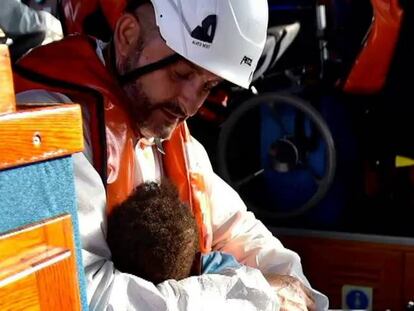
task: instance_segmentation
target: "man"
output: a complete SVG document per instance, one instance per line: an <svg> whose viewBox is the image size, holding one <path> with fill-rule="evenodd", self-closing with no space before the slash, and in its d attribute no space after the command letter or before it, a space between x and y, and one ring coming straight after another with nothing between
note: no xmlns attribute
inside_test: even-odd
<svg viewBox="0 0 414 311"><path fill-rule="evenodd" d="M247 88L266 40L267 0L158 0L146 1L132 0L124 13L117 21L112 44L104 46L83 37L70 37L57 43L34 51L22 60L16 68L16 89L24 92L18 97L20 101L81 102L83 107L86 147L84 153L75 156L74 161L85 269L88 283L88 296L91 309L138 310L190 309L190 299L208 302L223 299L212 284L232 283L237 276L215 278L203 275L178 282L164 282L158 286L131 275L121 273L113 268L104 236L106 214L114 206L125 200L137 185L145 181L158 180L166 174L178 188L181 199L191 206L199 227L201 252L215 250L231 253L241 263L261 270L264 274L272 275L272 285L284 311L313 309L315 300L317 310L327 309L327 298L316 291L310 292L308 283L302 272L299 256L287 249L249 212L237 194L213 172L205 150L189 134L183 121L196 113L212 88L224 78ZM237 289L238 298L248 310L249 295L255 292L245 286ZM48 91L28 91L34 89L45 89ZM46 59L49 66L43 66Z"/></svg>
<svg viewBox="0 0 414 311"><path fill-rule="evenodd" d="M189 207L181 202L178 192L175 186L164 178L160 184L153 182L147 182L138 186L131 195L122 203L114 208L108 216L107 235L107 240L115 267L121 271L135 275L157 284L173 279L180 280L203 273L218 274L225 276L238 275L237 281L244 289L249 288L249 283L254 282L254 288L250 288L257 294L249 295L249 303L254 309L274 311L279 308L273 291L264 277L255 269L240 265L231 254L216 252L200 255L199 250L197 223ZM231 295L236 291L234 286L229 286L228 282L220 282L213 284L216 290L221 286L220 292L226 299L223 304L226 309L234 307L234 301L238 301ZM200 305L196 302L187 306L189 310L208 309L207 304ZM217 307L217 303L212 300L211 308Z"/></svg>

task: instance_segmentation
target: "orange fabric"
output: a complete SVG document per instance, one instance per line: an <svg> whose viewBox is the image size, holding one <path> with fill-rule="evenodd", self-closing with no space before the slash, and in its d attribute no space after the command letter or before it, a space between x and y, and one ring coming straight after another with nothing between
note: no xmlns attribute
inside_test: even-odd
<svg viewBox="0 0 414 311"><path fill-rule="evenodd" d="M398 0L371 0L374 11L374 18L367 41L356 61L344 85L344 91L351 93L364 93L366 94L375 93L381 90L385 83L389 68L392 60L399 35L403 13Z"/></svg>
<svg viewBox="0 0 414 311"><path fill-rule="evenodd" d="M184 156L179 156L188 154L187 144L191 144L191 139L189 131L185 123L183 123L176 130L170 140L164 143L166 154L171 156L165 157L164 164L167 175L178 187L181 200L187 203L191 208L199 228L200 244L200 252L206 253L211 251L212 235L211 223L210 202L206 194L207 189L205 184L204 177L198 172L194 172Z"/></svg>
<svg viewBox="0 0 414 311"><path fill-rule="evenodd" d="M164 167L166 174L174 183L177 187L180 195L181 200L186 203L192 208L191 205L192 198L191 197L191 191L190 182L187 170L188 164L185 157L180 156L185 153L185 148L184 143L186 135L185 131L184 124L181 124L176 130L172 136L168 141L163 144L165 153L169 155L168 157L164 157Z"/></svg>
<svg viewBox="0 0 414 311"><path fill-rule="evenodd" d="M135 161L133 145L137 138L132 129L132 124L125 106L120 104L127 101L121 88L117 85L109 72L96 56L95 47L88 37L72 36L64 40L36 49L17 63L19 67L33 71L44 78L35 85L30 81L16 74L15 79L17 86L16 91L18 92L29 89L40 88L63 93L70 96L72 100L86 102L89 112L97 111L91 108L97 105L96 96L103 98L104 117L105 121L106 154L98 151L98 156L104 157L101 162L107 162L105 174L106 178L108 211L127 198L134 188L135 174ZM95 156L98 150L103 149L102 140L94 143L93 149ZM97 124L92 126L92 132L96 133L99 129ZM88 93L82 87L95 94L88 97L83 93ZM57 86L50 86L47 79L53 80ZM95 164L96 169L103 170ZM56 57L60 54L64 57ZM44 65L47 59L47 66Z"/></svg>
<svg viewBox="0 0 414 311"><path fill-rule="evenodd" d="M193 196L192 205L193 212L195 217L198 224L200 237L200 248L201 252L206 253L211 251L212 236L211 227L205 224L211 223L211 209L209 205L209 201L206 195L206 187L203 176L199 173L190 173L190 182L192 189Z"/></svg>
<svg viewBox="0 0 414 311"><path fill-rule="evenodd" d="M120 203L130 195L135 186L136 167L134 147L139 137L133 130L133 123L130 119L125 104L128 100L110 73L96 55L94 43L87 37L81 36L71 36L63 40L34 50L18 62L18 69L14 77L17 92L33 89L43 89L64 94L86 106L91 116L91 124L92 144L94 155L94 166L101 175L107 177L104 181L107 191L107 212L109 213L114 206ZM201 247L202 252L209 251L210 241L204 241L211 225L210 218L202 215L209 215L209 206L207 196L200 193L206 188L200 184L201 178L190 177L186 156L187 152L186 145L190 138L186 125L182 124L174 132L171 139L164 144L166 154L163 159L167 176L177 185L181 199L189 204L197 220L202 238ZM104 133L100 133L100 126L99 105L103 105L104 115ZM106 162L105 173L100 165ZM196 180L195 185L191 184L191 180ZM197 189L195 197L192 193ZM35 74L29 76L27 72Z"/></svg>

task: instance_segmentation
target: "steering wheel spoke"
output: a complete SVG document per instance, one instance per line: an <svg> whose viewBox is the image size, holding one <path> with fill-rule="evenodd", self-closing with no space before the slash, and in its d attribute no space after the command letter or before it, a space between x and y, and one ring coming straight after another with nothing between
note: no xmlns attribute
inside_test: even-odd
<svg viewBox="0 0 414 311"><path fill-rule="evenodd" d="M264 169L261 169L243 178L238 180L233 183L235 188L238 189L242 186L246 185L248 183L257 177L263 174L264 173Z"/></svg>

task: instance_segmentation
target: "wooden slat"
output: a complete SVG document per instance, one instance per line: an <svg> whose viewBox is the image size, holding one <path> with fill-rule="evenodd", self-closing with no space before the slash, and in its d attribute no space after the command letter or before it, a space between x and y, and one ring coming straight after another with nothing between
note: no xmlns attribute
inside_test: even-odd
<svg viewBox="0 0 414 311"><path fill-rule="evenodd" d="M0 45L0 115L6 113L10 113L15 111L16 107L14 90L12 73L9 53L7 45L2 44L4 45Z"/></svg>
<svg viewBox="0 0 414 311"><path fill-rule="evenodd" d="M81 111L78 105L71 104L69 105L62 105L39 108L27 109L10 114L0 115L0 169L3 169L25 164L36 162L72 154L83 150L83 140Z"/></svg>
<svg viewBox="0 0 414 311"><path fill-rule="evenodd" d="M0 236L0 283L6 278L10 276L10 269L14 269L15 274L41 263L50 258L55 257L65 251L73 249L73 240L68 242L65 236L71 236L71 217L68 215L64 215L27 226L19 228L10 232L4 233Z"/></svg>
<svg viewBox="0 0 414 311"><path fill-rule="evenodd" d="M70 220L66 219L65 221L51 223L47 226L43 226L43 230L45 237L46 242L47 240L47 245L52 246L59 247L63 245L70 249L74 249L75 247L73 238L72 233L72 225Z"/></svg>
<svg viewBox="0 0 414 311"><path fill-rule="evenodd" d="M71 252L67 249L56 247L49 247L46 245L42 245L17 254L4 260L0 264L0 288L10 283L34 273L43 268L54 264L65 259L71 255Z"/></svg>
<svg viewBox="0 0 414 311"><path fill-rule="evenodd" d="M41 311L38 290L37 288L36 275L32 274L23 279L19 282L12 283L0 289L0 310L27 311Z"/></svg>
<svg viewBox="0 0 414 311"><path fill-rule="evenodd" d="M64 216L59 216L18 228L14 230L0 234L0 262L2 262L8 258L13 256L18 253L24 253L30 249L33 250L38 247L43 247L47 246L56 247L69 248L73 247L73 242L68 243L66 238L55 237L47 235L61 236L71 235L71 219L70 215L62 215Z"/></svg>
<svg viewBox="0 0 414 311"><path fill-rule="evenodd" d="M0 310L80 310L80 298L73 242L71 220L69 214L31 225L0 235Z"/></svg>
<svg viewBox="0 0 414 311"><path fill-rule="evenodd" d="M80 300L79 295L73 295L73 293L77 293L79 288L76 276L76 269L73 260L69 258L56 265L52 265L44 269L40 270L36 273L39 295L40 305L42 310L66 310L75 311L80 310Z"/></svg>
<svg viewBox="0 0 414 311"><path fill-rule="evenodd" d="M16 244L16 239L12 236L15 234L0 236L0 262L4 262L8 258L12 257L17 253L22 253L41 245L45 245L45 237L43 231L30 230L25 234L24 239L20 239Z"/></svg>

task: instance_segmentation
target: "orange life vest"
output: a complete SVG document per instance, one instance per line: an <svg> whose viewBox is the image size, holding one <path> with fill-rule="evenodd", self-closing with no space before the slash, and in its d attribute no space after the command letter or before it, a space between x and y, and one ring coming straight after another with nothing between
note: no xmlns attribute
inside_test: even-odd
<svg viewBox="0 0 414 311"><path fill-rule="evenodd" d="M128 101L122 89L114 78L97 56L95 40L85 36L70 36L58 42L35 49L20 60L15 68L14 75L16 92L37 89L42 89L67 95L72 101L80 103L87 108L90 116L91 145L93 150L93 165L100 174L106 186L107 204L107 213L112 208L126 199L134 189L136 161L134 147L138 137L132 126L133 122L130 118L124 103ZM211 251L211 223L210 204L206 192L204 179L201 173L192 167L188 157L191 138L186 124L182 123L175 130L170 140L163 143L166 154L163 159L164 169L167 175L176 185L179 191L181 199L190 206L197 221L200 233L200 251L205 252Z"/></svg>

